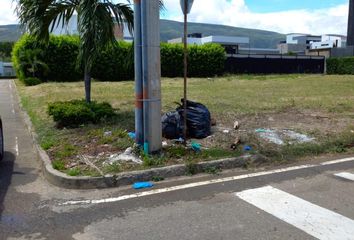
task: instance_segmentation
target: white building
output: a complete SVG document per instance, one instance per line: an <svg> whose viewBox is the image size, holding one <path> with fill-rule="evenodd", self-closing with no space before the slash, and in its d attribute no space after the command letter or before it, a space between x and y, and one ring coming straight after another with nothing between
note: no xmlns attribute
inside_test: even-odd
<svg viewBox="0 0 354 240"><path fill-rule="evenodd" d="M346 47L346 43L347 39L346 36L340 35L333 35L327 34L329 35L323 35L320 42L315 42L311 43L310 48L311 49L319 49L338 48L342 48Z"/></svg>
<svg viewBox="0 0 354 240"><path fill-rule="evenodd" d="M1 62L0 60L0 77L12 77L16 76L15 71L13 67L13 64L9 62Z"/></svg>
<svg viewBox="0 0 354 240"><path fill-rule="evenodd" d="M240 46L248 46L249 44L249 39L248 37L226 36L210 36L204 37L199 33L195 33L193 34L189 34L187 38L187 44L192 44L201 45L209 43L217 43L221 45L225 48L226 52L232 54L238 53ZM174 39L168 40L168 43L181 43L183 42L183 38L178 38Z"/></svg>
<svg viewBox="0 0 354 240"><path fill-rule="evenodd" d="M346 46L346 37L341 35L334 35L328 34L320 36L318 35L314 35L298 33L291 33L286 35L286 41L279 44L278 47L280 54L285 54L292 53L300 55L307 54L312 50L320 49L342 48Z"/></svg>
<svg viewBox="0 0 354 240"><path fill-rule="evenodd" d="M206 37L188 37L187 39L187 43L189 44L193 44L202 45L208 43L217 43L223 45L234 45L245 44L249 44L249 39L248 37L244 37L224 36L208 36ZM168 43L181 43L183 42L183 38L178 38L174 39L168 40Z"/></svg>
<svg viewBox="0 0 354 240"><path fill-rule="evenodd" d="M311 43L316 42L320 42L322 38L321 37L320 35L316 35L297 33L291 33L286 35L286 44L306 44L308 47Z"/></svg>

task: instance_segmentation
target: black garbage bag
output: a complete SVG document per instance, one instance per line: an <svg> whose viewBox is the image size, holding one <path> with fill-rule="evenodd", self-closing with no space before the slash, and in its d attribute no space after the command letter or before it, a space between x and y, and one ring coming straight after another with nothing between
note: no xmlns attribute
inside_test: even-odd
<svg viewBox="0 0 354 240"><path fill-rule="evenodd" d="M180 114L176 111L172 111L172 112L165 113L162 117L161 122L162 120L162 136L168 139L178 139L183 136L183 123L181 120Z"/></svg>
<svg viewBox="0 0 354 240"><path fill-rule="evenodd" d="M194 138L200 139L208 137L211 133L211 118L210 113L206 106L203 105L203 104L187 100L187 126L188 136ZM179 113L180 114L182 123L183 123L184 109L183 104L183 99L181 99L182 105L180 106L176 109Z"/></svg>

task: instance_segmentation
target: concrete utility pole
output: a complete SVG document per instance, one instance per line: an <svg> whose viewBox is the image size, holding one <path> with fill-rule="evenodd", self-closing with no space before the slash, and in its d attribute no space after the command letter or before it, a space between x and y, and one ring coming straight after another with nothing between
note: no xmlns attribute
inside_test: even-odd
<svg viewBox="0 0 354 240"><path fill-rule="evenodd" d="M347 46L354 46L354 12L354 0L349 0L349 8L348 21L347 38Z"/></svg>
<svg viewBox="0 0 354 240"><path fill-rule="evenodd" d="M188 59L187 38L187 23L188 21L187 16L189 13L193 4L194 0L180 0L180 4L182 11L184 15L184 35L183 39L184 47L184 103L183 101L184 109L183 113L184 125L183 132L184 144L188 143L187 142L187 84L188 64Z"/></svg>
<svg viewBox="0 0 354 240"><path fill-rule="evenodd" d="M184 121L183 136L185 145L187 142L187 71L188 66L187 59L188 55L187 42L187 1L184 1L183 7L184 17L184 36L183 40L184 46L184 104L183 102L184 108L184 115L183 117Z"/></svg>
<svg viewBox="0 0 354 240"><path fill-rule="evenodd" d="M159 0L135 0L134 10L135 24L135 80L136 102L135 116L136 142L143 147L145 153L153 153L161 150L162 146L161 104L161 83L160 78L161 74L160 55L160 41L159 18Z"/></svg>

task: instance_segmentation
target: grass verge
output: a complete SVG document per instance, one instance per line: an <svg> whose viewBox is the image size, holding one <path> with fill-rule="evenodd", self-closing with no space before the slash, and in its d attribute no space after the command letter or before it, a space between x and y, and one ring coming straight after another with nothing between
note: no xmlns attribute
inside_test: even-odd
<svg viewBox="0 0 354 240"><path fill-rule="evenodd" d="M107 101L117 110L117 115L114 119L95 125L83 125L75 129L57 129L47 113L48 103L78 99L82 99L84 95L83 82L65 83L46 83L30 87L26 87L16 80L23 108L28 112L38 136L40 145L47 151L53 162L53 167L72 176L83 175L95 175L142 169L179 163L186 163L192 175L194 164L199 161L238 156L244 152L242 144L234 152L229 147L236 135L248 135L242 143L252 146L253 151L264 155L271 161L288 161L296 158L321 154L351 152L354 142L351 124L354 114L354 76L298 75L247 75L235 76L231 75L217 78L197 79L189 79L189 98L203 103L209 108L220 128L231 127L235 119L242 119L241 130L228 135L219 131L212 139L200 141L205 148L198 153L178 145L169 146L160 155L149 156L139 153L145 163L141 166L136 166L129 164L104 165L104 160L112 154L123 151L134 144L127 133L134 130L134 82L92 82L92 99L99 102ZM316 135L316 143L275 146L253 137L253 128L266 126L276 128L292 128L304 133ZM174 109L182 94L182 78L162 79L162 104L164 112ZM217 171L213 169L209 169L211 173Z"/></svg>

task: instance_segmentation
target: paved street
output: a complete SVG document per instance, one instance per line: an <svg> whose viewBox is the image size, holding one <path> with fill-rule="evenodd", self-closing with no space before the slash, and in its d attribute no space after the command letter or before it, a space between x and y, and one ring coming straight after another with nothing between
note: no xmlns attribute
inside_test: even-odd
<svg viewBox="0 0 354 240"><path fill-rule="evenodd" d="M244 170L226 171L218 176L207 175L179 178L157 184L154 188L142 191L133 190L129 186L122 188L94 190L71 190L61 189L46 182L41 174L39 162L18 106L14 82L0 79L0 114L4 122L5 148L5 159L0 164L0 239L149 239L153 240L164 239L277 239L354 239L354 157L338 161L322 163L318 160L275 169L263 170L250 173Z"/></svg>

